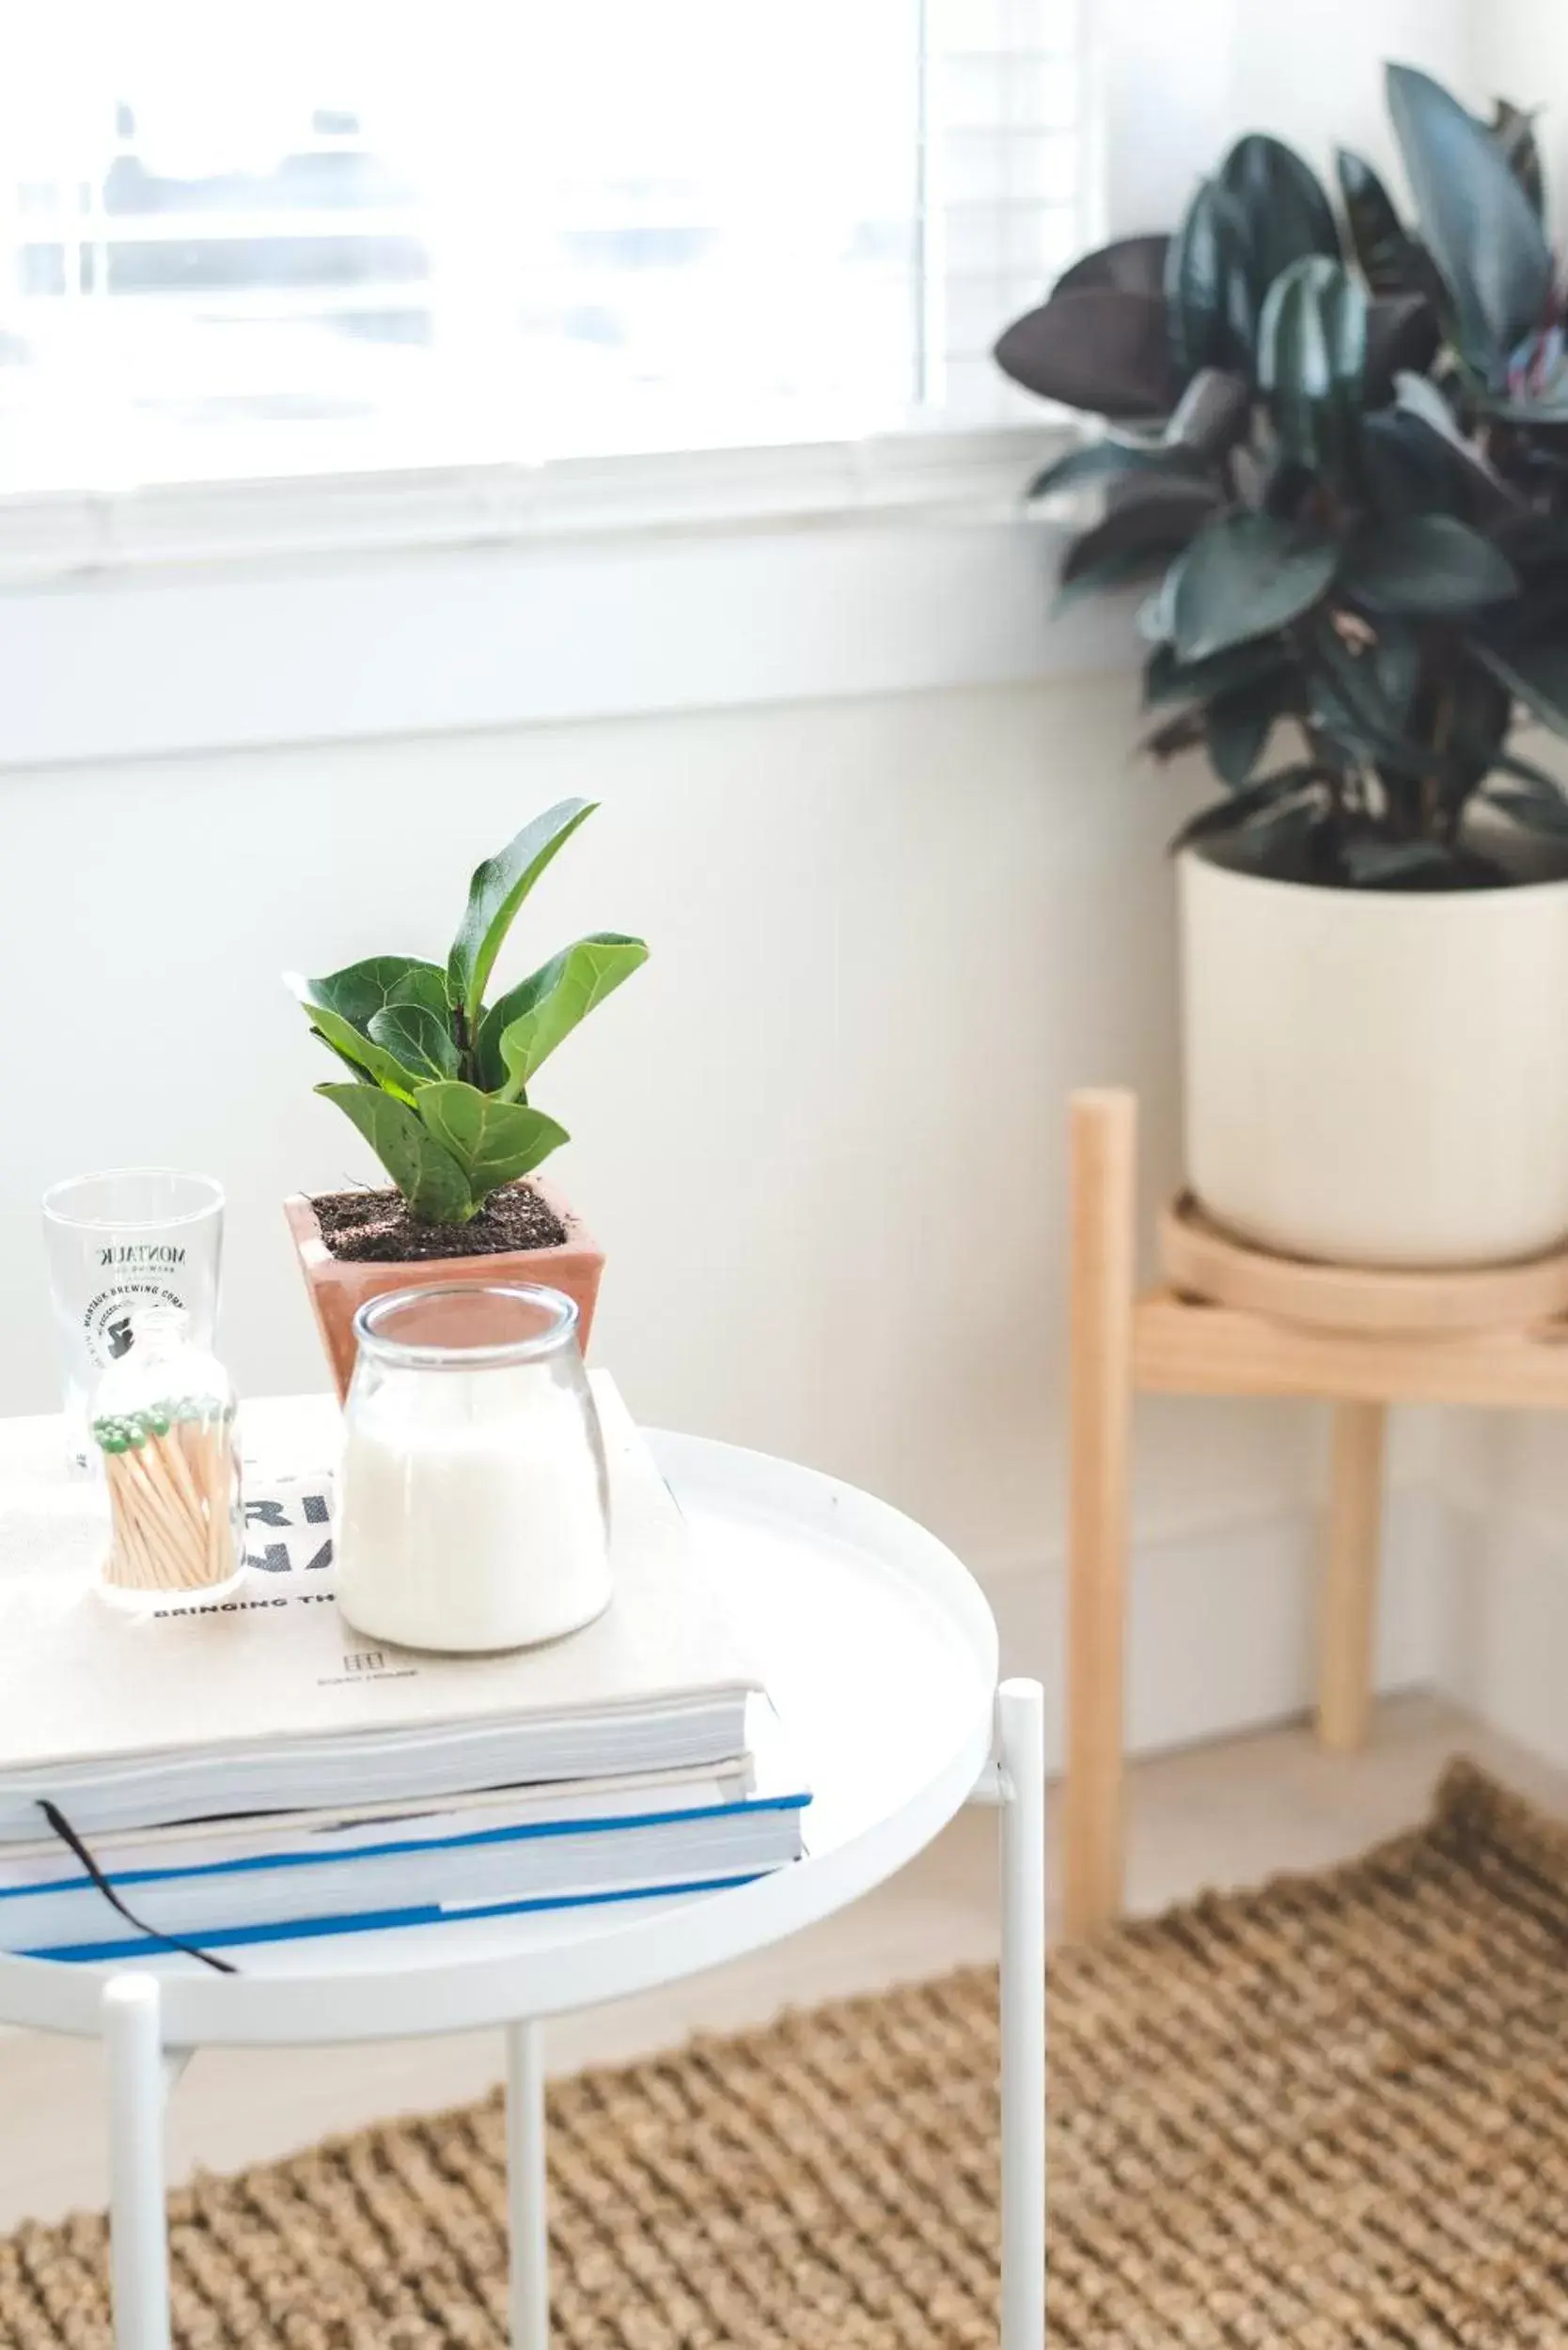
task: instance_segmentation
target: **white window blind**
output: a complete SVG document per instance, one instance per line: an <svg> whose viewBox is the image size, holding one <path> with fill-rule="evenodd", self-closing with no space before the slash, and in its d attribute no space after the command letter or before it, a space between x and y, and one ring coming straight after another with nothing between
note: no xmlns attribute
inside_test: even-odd
<svg viewBox="0 0 1568 2350"><path fill-rule="evenodd" d="M808 441L1005 421L1020 410L986 356L999 326L1039 295L1078 242L1084 140L1076 0L0 0L0 489L111 489L138 481L496 462Z"/></svg>

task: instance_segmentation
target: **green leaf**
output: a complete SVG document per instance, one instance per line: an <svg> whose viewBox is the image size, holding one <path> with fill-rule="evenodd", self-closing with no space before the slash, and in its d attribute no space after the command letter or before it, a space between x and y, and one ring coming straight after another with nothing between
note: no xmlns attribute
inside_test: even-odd
<svg viewBox="0 0 1568 2350"><path fill-rule="evenodd" d="M1403 226L1382 180L1371 164L1353 151L1338 149L1335 155L1336 170L1356 259L1372 292L1378 297L1429 291L1434 274L1429 258Z"/></svg>
<svg viewBox="0 0 1568 2350"><path fill-rule="evenodd" d="M1024 388L1072 408L1124 421L1145 421L1168 415L1183 386L1171 353L1164 299L1157 290L1142 293L1100 286L1058 293L1009 326L995 346L994 357L1001 370Z"/></svg>
<svg viewBox="0 0 1568 2350"><path fill-rule="evenodd" d="M1513 174L1538 219L1544 215L1544 189L1542 161L1534 131L1534 113L1499 97L1495 102L1493 118L1489 127Z"/></svg>
<svg viewBox="0 0 1568 2350"><path fill-rule="evenodd" d="M477 1039L479 1071L485 1084L493 1089L507 1081L509 1096L513 1097L530 1083L539 1067L572 1029L648 959L648 948L643 941L609 932L583 938L558 954L493 1006L485 1014Z"/></svg>
<svg viewBox="0 0 1568 2350"><path fill-rule="evenodd" d="M447 986L449 1000L463 1009L471 1029L477 1025L490 975L512 920L543 870L598 804L570 798L554 806L523 828L502 851L480 864L472 877L467 908L448 959Z"/></svg>
<svg viewBox="0 0 1568 2350"><path fill-rule="evenodd" d="M1504 748L1496 754L1493 762L1496 771L1506 774L1559 796L1562 788L1558 778L1537 765Z"/></svg>
<svg viewBox="0 0 1568 2350"><path fill-rule="evenodd" d="M1353 544L1341 569L1341 585L1356 604L1372 614L1438 616L1462 613L1517 595L1521 584L1512 565L1490 540L1449 514L1413 514L1380 525Z"/></svg>
<svg viewBox="0 0 1568 2350"><path fill-rule="evenodd" d="M1353 460L1361 408L1367 341L1367 304L1360 285L1340 262L1313 256L1292 264L1271 285L1260 321L1259 369L1261 386L1268 395L1282 449L1315 473L1344 470Z"/></svg>
<svg viewBox="0 0 1568 2350"><path fill-rule="evenodd" d="M1351 885L1370 888L1427 885L1452 875L1458 859L1452 847L1435 838L1399 838L1379 834L1353 832L1346 835L1340 843L1340 854Z"/></svg>
<svg viewBox="0 0 1568 2350"><path fill-rule="evenodd" d="M1271 776L1262 776L1241 792L1234 792L1190 817L1170 844L1170 855L1197 841L1212 841L1227 832L1245 832L1262 818L1286 813L1286 808L1306 808L1321 797L1324 771L1304 761L1298 766L1283 766Z"/></svg>
<svg viewBox="0 0 1568 2350"><path fill-rule="evenodd" d="M351 1084L330 1083L318 1086L317 1092L338 1104L364 1136L407 1202L411 1214L424 1222L459 1225L469 1220L480 1203L462 1167L405 1104L380 1090Z"/></svg>
<svg viewBox="0 0 1568 2350"><path fill-rule="evenodd" d="M1193 662L1274 632L1310 609L1325 595L1334 577L1338 553L1333 543L1263 513L1228 512L1210 524L1193 541L1177 566L1171 606L1175 650L1182 662Z"/></svg>
<svg viewBox="0 0 1568 2350"><path fill-rule="evenodd" d="M1152 708L1175 699L1203 699L1266 677L1282 681L1292 667L1290 650L1278 641L1245 644L1204 661L1186 666L1178 661L1168 642L1159 644L1147 662L1144 678L1144 705Z"/></svg>
<svg viewBox="0 0 1568 2350"><path fill-rule="evenodd" d="M1552 285L1552 261L1542 226L1492 133L1432 78L1407 66L1391 65L1387 71L1388 101L1426 243L1454 301L1458 344L1465 358L1492 385L1501 383L1509 354L1525 335L1542 321Z"/></svg>
<svg viewBox="0 0 1568 2350"><path fill-rule="evenodd" d="M1140 473L1162 474L1191 478L1199 464L1193 454L1161 443L1132 443L1105 438L1069 451L1039 473L1029 484L1026 495L1032 503L1090 480Z"/></svg>
<svg viewBox="0 0 1568 2350"><path fill-rule="evenodd" d="M1206 707L1206 731L1209 753L1216 772L1232 791L1238 791L1247 784L1281 713L1281 678L1270 675L1215 697Z"/></svg>
<svg viewBox="0 0 1568 2350"><path fill-rule="evenodd" d="M1354 650L1342 641L1329 619L1320 619L1313 632L1308 684L1310 713L1315 725L1352 762L1385 764L1401 776L1422 776L1429 762L1426 754L1403 735L1405 696L1396 687L1397 700L1390 692L1390 680L1372 649Z"/></svg>
<svg viewBox="0 0 1568 2350"><path fill-rule="evenodd" d="M1212 485L1193 482L1182 486L1143 484L1143 494L1117 503L1099 523L1072 541L1061 565L1060 583L1066 590L1091 577L1095 586L1105 584L1105 567L1113 564L1112 584L1159 568L1188 543L1213 511L1218 494Z"/></svg>
<svg viewBox="0 0 1568 2350"><path fill-rule="evenodd" d="M1509 790L1500 790L1487 792L1483 805L1497 809L1525 827L1544 836L1559 839L1568 839L1568 803L1560 794Z"/></svg>
<svg viewBox="0 0 1568 2350"><path fill-rule="evenodd" d="M1165 233L1147 233L1116 240L1081 257L1062 273L1052 289L1052 299L1075 291L1110 290L1156 297L1163 296L1164 269L1170 238Z"/></svg>
<svg viewBox="0 0 1568 2350"><path fill-rule="evenodd" d="M1167 254L1166 298L1171 348L1184 381L1208 368L1250 375L1257 306L1254 289L1255 258L1247 217L1233 196L1214 182L1202 182L1197 191Z"/></svg>
<svg viewBox="0 0 1568 2350"><path fill-rule="evenodd" d="M285 974L285 981L309 1012L314 1030L343 1058L367 1073L372 1080L405 1101L411 1099L414 1078L390 1051L374 1041L321 996L318 992L332 982L313 980L295 974Z"/></svg>
<svg viewBox="0 0 1568 2350"><path fill-rule="evenodd" d="M1558 641L1511 645L1503 651L1478 638L1472 648L1495 677L1525 704L1539 720L1559 734L1568 736L1568 643Z"/></svg>
<svg viewBox="0 0 1568 2350"><path fill-rule="evenodd" d="M460 1065L459 1052L448 1026L449 1014L445 1006L439 1014L421 1003L398 1002L387 1006L371 1017L368 1029L373 1042L388 1050L411 1076L423 1081L456 1075Z"/></svg>
<svg viewBox="0 0 1568 2350"><path fill-rule="evenodd" d="M1253 258L1255 302L1260 305L1278 274L1309 255L1339 260L1341 246L1334 212L1314 171L1295 151L1275 137L1256 133L1244 136L1231 149L1217 172L1218 185L1236 201L1247 222Z"/></svg>
<svg viewBox="0 0 1568 2350"><path fill-rule="evenodd" d="M447 1002L444 973L433 964L401 956L377 956L305 983L313 993L306 1000L325 1006L365 1031L375 1013L393 1003L420 1003L436 1011L444 1010Z"/></svg>
<svg viewBox="0 0 1568 2350"><path fill-rule="evenodd" d="M1213 462L1226 455L1249 431L1253 401L1252 387L1247 376L1214 368L1204 368L1194 376L1168 419L1162 437L1162 445L1168 453L1185 455L1189 461Z"/></svg>
<svg viewBox="0 0 1568 2350"><path fill-rule="evenodd" d="M449 1081L421 1087L416 1101L417 1115L430 1134L463 1172L476 1198L481 1202L493 1190L530 1171L570 1136L557 1122L531 1106L497 1100L463 1082Z"/></svg>
<svg viewBox="0 0 1568 2350"><path fill-rule="evenodd" d="M1259 817L1289 802L1297 802L1305 791L1322 782L1318 769L1302 763L1270 775L1200 811L1183 826L1169 844L1172 854L1200 839L1214 838L1244 828Z"/></svg>

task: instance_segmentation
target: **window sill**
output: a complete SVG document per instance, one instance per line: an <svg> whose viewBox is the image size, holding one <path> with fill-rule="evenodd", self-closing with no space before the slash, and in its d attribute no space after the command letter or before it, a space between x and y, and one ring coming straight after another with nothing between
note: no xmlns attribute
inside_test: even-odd
<svg viewBox="0 0 1568 2350"><path fill-rule="evenodd" d="M8 675L32 683L0 699L0 768L32 767L1002 683L1121 661L1124 631L1101 610L1050 618L1057 532L1023 516L1019 492L1062 428L506 472L152 491L102 498L0 501L0 645Z"/></svg>
<svg viewBox="0 0 1568 2350"><path fill-rule="evenodd" d="M36 586L152 569L295 563L352 556L635 536L729 532L754 527L853 523L870 517L1011 516L1030 476L1073 429L1048 420L1040 426L902 434L808 444L555 462L159 484L122 491L0 494L0 588Z"/></svg>

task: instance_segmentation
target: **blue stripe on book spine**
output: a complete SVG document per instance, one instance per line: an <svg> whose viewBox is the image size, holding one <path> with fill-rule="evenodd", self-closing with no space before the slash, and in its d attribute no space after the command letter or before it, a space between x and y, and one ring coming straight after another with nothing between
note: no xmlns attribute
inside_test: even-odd
<svg viewBox="0 0 1568 2350"><path fill-rule="evenodd" d="M204 1864L190 1869L104 1870L103 1873L117 1889L162 1882L298 1868L494 1845L569 1836L655 1827L769 1811L798 1810L809 1806L810 1795L798 1794L723 1805L633 1815L594 1817L572 1821L527 1824L448 1838L402 1840L324 1851L257 1856ZM93 1883L86 1874L79 1874L30 1886L0 1887L0 1903L78 1889Z"/></svg>
<svg viewBox="0 0 1568 2350"><path fill-rule="evenodd" d="M715 1892L749 1884L766 1872L580 1895L547 1897L446 1911L435 1905L353 1914L338 1918L286 1921L268 1926L224 1928L196 1937L206 1949L304 1940L422 1925L453 1923L535 1912L602 1906L649 1899ZM87 1964L160 1954L157 1944L144 1936L24 1950L16 1955L70 1964Z"/></svg>

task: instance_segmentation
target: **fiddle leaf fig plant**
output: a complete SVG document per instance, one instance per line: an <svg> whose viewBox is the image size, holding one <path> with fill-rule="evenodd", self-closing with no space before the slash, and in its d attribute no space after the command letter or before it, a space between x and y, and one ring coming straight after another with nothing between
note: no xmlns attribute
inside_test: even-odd
<svg viewBox="0 0 1568 2350"><path fill-rule="evenodd" d="M1568 295L1544 227L1542 168L1530 116L1504 101L1482 121L1425 73L1396 64L1387 70L1388 103L1416 215L1408 226L1378 174L1355 153L1337 155L1338 209L1305 161L1272 136L1243 137L1198 189L1173 235L1127 238L1074 263L1043 306L1010 325L996 349L1000 368L1026 388L1105 419L1105 436L1068 451L1031 484L1032 498L1095 494L1100 512L1068 545L1059 574L1064 599L1141 582L1149 748L1161 760L1201 747L1226 791L1179 838L1226 840L1226 860L1318 885L1387 889L1484 887L1517 877L1505 847L1511 828L1568 838L1568 796L1518 749L1511 729L1523 717L1568 737Z"/></svg>
<svg viewBox="0 0 1568 2350"><path fill-rule="evenodd" d="M539 815L473 874L466 908L445 965L402 956L375 956L320 979L288 978L318 1037L348 1068L351 1076L315 1089L343 1110L373 1150L416 1220L459 1226L472 1220L494 1191L533 1170L569 1136L557 1121L528 1101L528 1089L543 1062L577 1026L648 958L642 940L611 932L591 934L568 947L487 1007L484 996L509 932L533 886L597 804L572 798Z"/></svg>

